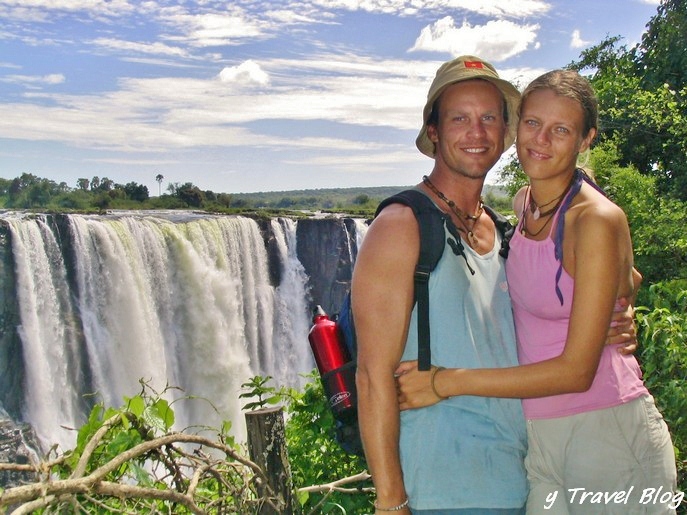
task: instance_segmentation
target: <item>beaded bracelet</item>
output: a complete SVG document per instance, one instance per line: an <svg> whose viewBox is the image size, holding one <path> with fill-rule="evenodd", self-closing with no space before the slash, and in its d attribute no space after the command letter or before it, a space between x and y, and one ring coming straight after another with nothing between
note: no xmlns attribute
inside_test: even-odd
<svg viewBox="0 0 687 515"><path fill-rule="evenodd" d="M430 379L431 381L431 387L433 392L440 400L444 400L448 399L448 397L440 395L437 390L435 386L435 377L438 372L445 369L445 367L437 367L432 370Z"/></svg>
<svg viewBox="0 0 687 515"><path fill-rule="evenodd" d="M389 508L380 508L376 500L374 501L373 505L376 511L389 511L387 512L399 511L403 509L408 506L409 502L409 498L406 498L406 500L400 504Z"/></svg>

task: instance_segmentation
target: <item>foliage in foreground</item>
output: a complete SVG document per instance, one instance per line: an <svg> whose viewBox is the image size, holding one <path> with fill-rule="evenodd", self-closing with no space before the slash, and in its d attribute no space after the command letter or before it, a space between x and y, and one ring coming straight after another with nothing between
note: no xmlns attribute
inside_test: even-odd
<svg viewBox="0 0 687 515"><path fill-rule="evenodd" d="M194 514L255 513L261 504L269 503L279 511L275 496L270 495L265 476L257 465L239 453L239 448L228 433L229 423L211 438L195 434L170 432L175 415L167 401L144 385L143 391L137 396L126 398L124 406L118 409L95 405L86 424L79 430L76 448L60 456L48 456L41 464L23 465L3 464L3 468L37 473L35 483L6 489L0 493L0 509L14 508L13 514L42 513L159 513ZM257 494L260 484L268 490L264 496Z"/></svg>
<svg viewBox="0 0 687 515"><path fill-rule="evenodd" d="M687 491L687 280L654 284L648 289L652 308L642 307L637 308L640 349L638 357L644 373L645 382L652 394L670 429L676 451L678 470L678 490Z"/></svg>
<svg viewBox="0 0 687 515"><path fill-rule="evenodd" d="M281 498L271 490L264 472L246 454L229 433L231 425L226 422L221 429L199 428L203 435L171 431L174 421L174 410L163 397L141 382L143 388L139 395L125 399L124 405L118 409L95 405L84 427L79 428L75 449L58 456L53 449L39 464L0 464L0 469L35 475L34 482L0 491L0 512L10 508L15 515L31 513L144 513L209 514L259 513L262 507L269 506L274 514L287 511ZM312 514L341 513L350 515L371 512L371 486L361 458L351 458L336 446L331 433L333 423L318 380L308 384L303 392L268 386L269 378L254 377L242 386L247 390L239 397L254 399L244 407L250 410L281 403L287 403L289 413L288 442L295 496L300 504L294 507L295 513Z"/></svg>
<svg viewBox="0 0 687 515"><path fill-rule="evenodd" d="M272 404L285 404L287 416L285 433L293 482L297 487L297 497L302 510L307 513L354 515L372 513L373 488L366 471L366 463L363 457L346 454L335 441L335 421L326 399L317 370L313 370L306 378L307 382L301 392L290 388L276 388L269 385L271 377L255 377L242 386L249 389L241 397L258 399L245 405L244 409L257 409ZM351 487L349 482L330 488L309 488L304 485L325 485L337 482L343 478L355 478L355 485Z"/></svg>
<svg viewBox="0 0 687 515"><path fill-rule="evenodd" d="M335 421L327 402L317 371L315 370L307 377L310 381L305 385L304 390L293 397L287 408L288 415L286 435L290 461L295 484L313 485L331 482L340 478L352 476L366 470L367 465L363 457L350 455L341 449L334 439L335 431ZM357 484L353 490L349 489L324 493L301 493L299 499L302 505L307 508L322 505L321 513L360 514L373 513L373 506L372 482L368 480Z"/></svg>

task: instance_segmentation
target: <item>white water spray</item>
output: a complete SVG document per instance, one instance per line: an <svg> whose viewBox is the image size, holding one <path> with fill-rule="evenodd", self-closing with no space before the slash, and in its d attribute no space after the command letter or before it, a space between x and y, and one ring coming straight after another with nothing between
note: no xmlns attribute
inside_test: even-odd
<svg viewBox="0 0 687 515"><path fill-rule="evenodd" d="M274 376L277 385L301 386L300 374L311 371L313 363L306 340L310 322L306 304L306 276L295 254L295 221L274 219L271 226L282 265L280 285L270 285L268 256L257 223L249 218L203 216L179 223L151 215L108 218L71 215L69 221L74 263L64 263L54 232L42 218L10 220L21 323L20 329L26 373L24 418L34 426L43 445L58 443L64 448L72 448L77 434L59 427L80 427L86 414L82 395L92 392L108 406L121 406L124 397L139 394L141 378L159 392L169 385L184 391L170 390L168 395L184 399L174 403L178 431L193 426L219 426L223 420L233 420L234 434L240 439L246 437L239 395L242 384L255 374ZM70 285L67 272L70 266L74 274ZM188 395L202 399L185 400Z"/></svg>

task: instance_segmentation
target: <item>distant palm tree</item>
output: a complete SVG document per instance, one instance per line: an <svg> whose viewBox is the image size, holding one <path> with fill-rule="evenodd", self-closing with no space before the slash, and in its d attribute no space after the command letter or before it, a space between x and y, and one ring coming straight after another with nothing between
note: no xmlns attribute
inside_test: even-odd
<svg viewBox="0 0 687 515"><path fill-rule="evenodd" d="M161 196L161 184L164 178L162 174L158 174L156 177L156 181L158 182L159 188L159 196Z"/></svg>

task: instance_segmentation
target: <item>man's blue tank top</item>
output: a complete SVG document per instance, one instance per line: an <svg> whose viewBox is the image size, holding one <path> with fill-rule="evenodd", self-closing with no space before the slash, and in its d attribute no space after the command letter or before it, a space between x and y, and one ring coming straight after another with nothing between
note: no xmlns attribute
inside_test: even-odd
<svg viewBox="0 0 687 515"><path fill-rule="evenodd" d="M454 397L427 408L401 412L400 452L405 483L412 509L516 508L524 505L528 493L524 462L527 441L525 423L520 400L466 396ZM486 368L514 366L518 364L512 313L503 258L499 256L500 237L497 233L493 250L486 255L479 255L463 242L466 257L475 274L471 275L463 257L455 255L450 246L446 245L442 258L430 277L430 319L432 364L437 366L465 368ZM417 359L417 313L415 308L412 314L403 360ZM446 231L446 238L453 237Z"/></svg>

